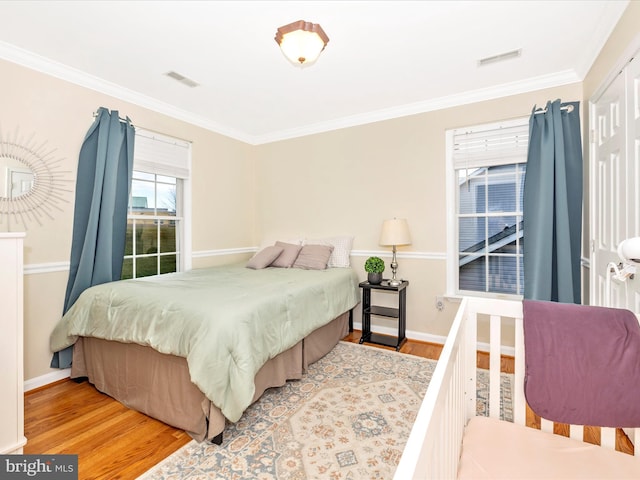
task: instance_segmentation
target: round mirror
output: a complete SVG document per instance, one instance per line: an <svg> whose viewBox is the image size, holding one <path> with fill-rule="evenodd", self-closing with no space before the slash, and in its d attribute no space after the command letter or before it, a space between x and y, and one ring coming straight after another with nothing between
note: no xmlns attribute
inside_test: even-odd
<svg viewBox="0 0 640 480"><path fill-rule="evenodd" d="M6 229L10 230L10 223L22 224L22 228L26 228L28 220L36 220L40 225L43 214L52 219L53 209L62 210L57 204L61 201L68 201L62 193L72 191L63 188L67 181L65 173L58 170L58 166L61 159L56 159L52 156L54 151L46 147L46 143L38 144L33 140L33 136L27 141L21 140L16 132L12 139L0 139L0 231L5 229L2 225L6 221L7 225Z"/></svg>
<svg viewBox="0 0 640 480"><path fill-rule="evenodd" d="M2 181L0 184L0 197L9 199L13 199L29 193L34 187L35 179L35 175L28 165L16 158L4 157L0 157L0 178Z"/></svg>

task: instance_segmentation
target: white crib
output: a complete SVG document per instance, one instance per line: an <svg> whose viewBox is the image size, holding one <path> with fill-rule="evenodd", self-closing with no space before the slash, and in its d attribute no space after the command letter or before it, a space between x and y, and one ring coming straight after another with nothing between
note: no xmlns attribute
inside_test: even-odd
<svg viewBox="0 0 640 480"><path fill-rule="evenodd" d="M601 444L603 448L582 442L584 426L570 426L570 438L554 435L552 422L541 419L541 432L526 426L526 404L524 396L524 343L522 323L522 302L473 298L463 298L450 331L394 477L396 480L419 479L452 479L469 475L477 478L640 478L640 457L615 451L616 428L601 428ZM485 424L475 438L480 440L480 452L469 452L474 448L469 439L469 421L476 416L476 381L477 327L479 321L490 323L490 371L489 416L498 420L500 412L500 368L501 338L506 325L511 330L515 329L515 371L513 381L513 408L514 424L496 420L473 420ZM624 429L633 441L634 429ZM517 431L526 437L521 444ZM575 475L568 472L572 468L576 468ZM509 430L500 433L502 426ZM500 463L499 468L493 469L496 463Z"/></svg>

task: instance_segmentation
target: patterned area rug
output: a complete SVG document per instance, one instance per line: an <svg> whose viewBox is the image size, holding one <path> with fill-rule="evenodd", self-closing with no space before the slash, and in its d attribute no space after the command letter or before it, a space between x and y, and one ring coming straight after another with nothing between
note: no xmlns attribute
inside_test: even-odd
<svg viewBox="0 0 640 480"><path fill-rule="evenodd" d="M192 441L140 477L145 480L158 479L283 480L328 479L332 480L387 479L392 478L436 364L434 360L341 341L330 353L310 367L302 380L289 382L283 387L270 389L246 411L239 422L227 425L222 446ZM509 417L510 392L504 399L505 416ZM478 375L479 390L487 379ZM508 377L503 375L504 389L509 387ZM479 413L487 407L479 401Z"/></svg>

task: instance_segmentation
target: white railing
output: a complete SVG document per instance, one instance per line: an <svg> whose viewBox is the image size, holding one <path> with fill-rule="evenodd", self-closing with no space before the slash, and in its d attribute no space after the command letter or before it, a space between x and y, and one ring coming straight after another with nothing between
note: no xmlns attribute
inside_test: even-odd
<svg viewBox="0 0 640 480"><path fill-rule="evenodd" d="M506 325L512 325L515 331L513 340L515 352L513 387L513 411L514 423L526 425L526 402L524 396L524 338L522 324L522 302L516 301L484 299L467 297L462 300L424 398L394 477L395 480L419 479L456 479L465 425L470 418L476 415L477 323L489 321L490 343L489 417L500 418L500 352ZM615 449L616 428L601 428L601 446ZM583 427L571 425L569 437L583 441ZM553 422L541 418L541 429L553 433Z"/></svg>

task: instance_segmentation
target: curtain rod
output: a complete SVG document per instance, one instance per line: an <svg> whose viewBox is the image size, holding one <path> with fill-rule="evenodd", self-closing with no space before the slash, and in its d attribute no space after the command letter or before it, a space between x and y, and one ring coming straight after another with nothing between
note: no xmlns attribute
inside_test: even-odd
<svg viewBox="0 0 640 480"><path fill-rule="evenodd" d="M122 122L127 122L131 124L133 126L135 126L131 120L128 117L124 118L123 118L119 116L118 119ZM96 111L94 112L93 113L93 118L95 118L98 116L98 112Z"/></svg>
<svg viewBox="0 0 640 480"><path fill-rule="evenodd" d="M574 106L572 105L564 105L566 106L561 106L560 110L565 111L572 112L574 108ZM536 114L546 113L547 112L547 108L546 107L544 108L540 108L534 111L533 113Z"/></svg>

